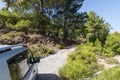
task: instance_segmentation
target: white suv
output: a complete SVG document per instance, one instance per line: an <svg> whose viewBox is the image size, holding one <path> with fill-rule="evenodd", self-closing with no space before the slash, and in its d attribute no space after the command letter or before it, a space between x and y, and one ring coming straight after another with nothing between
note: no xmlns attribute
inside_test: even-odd
<svg viewBox="0 0 120 80"><path fill-rule="evenodd" d="M35 80L37 76L38 72L37 66L38 68L38 64L40 61L40 57L34 57L33 55L27 46L21 45L0 45L0 80Z"/></svg>

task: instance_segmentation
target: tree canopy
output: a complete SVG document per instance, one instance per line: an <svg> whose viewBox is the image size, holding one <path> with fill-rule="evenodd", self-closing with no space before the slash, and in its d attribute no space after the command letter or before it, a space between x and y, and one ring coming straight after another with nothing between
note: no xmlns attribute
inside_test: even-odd
<svg viewBox="0 0 120 80"><path fill-rule="evenodd" d="M104 46L106 39L107 36L109 31L109 27L110 25L106 22L105 21L103 18L98 16L94 11L90 11L87 16L87 20L85 24L88 30L89 35L88 33L89 39L92 43L93 41L93 45L95 45L95 41L98 39L101 43L102 46Z"/></svg>
<svg viewBox="0 0 120 80"><path fill-rule="evenodd" d="M68 40L77 40L81 38L85 38L90 40L88 41L92 41L95 46L95 41L98 39L101 43L102 47L105 43L106 37L108 35L109 29L109 25L102 17L98 16L95 12L91 11L89 13L85 12L81 12L79 11L82 6L82 5L84 2L84 0L30 0L4 0L2 1L6 3L6 7L5 7L1 10L0 11L0 24L1 28L5 28L6 27L11 29L9 30L13 30L22 31L26 33L33 32L34 32L50 36L63 40L65 42Z"/></svg>

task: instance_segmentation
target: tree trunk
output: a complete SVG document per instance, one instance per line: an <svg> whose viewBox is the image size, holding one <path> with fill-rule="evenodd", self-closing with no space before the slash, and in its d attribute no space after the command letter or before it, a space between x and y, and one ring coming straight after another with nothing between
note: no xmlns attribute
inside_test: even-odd
<svg viewBox="0 0 120 80"><path fill-rule="evenodd" d="M45 34L45 30L43 22L42 23L41 25L40 23L40 32L43 34Z"/></svg>
<svg viewBox="0 0 120 80"><path fill-rule="evenodd" d="M43 0L39 0L40 10L42 14L43 12L43 3L44 5Z"/></svg>
<svg viewBox="0 0 120 80"><path fill-rule="evenodd" d="M73 27L72 29L71 38L71 42L74 38L75 40L75 27Z"/></svg>
<svg viewBox="0 0 120 80"><path fill-rule="evenodd" d="M66 23L66 18L64 22L63 35L63 41L65 42L67 39L68 33L67 29L68 31Z"/></svg>
<svg viewBox="0 0 120 80"><path fill-rule="evenodd" d="M59 29L57 27L56 31L56 35L55 35L58 39L59 35Z"/></svg>

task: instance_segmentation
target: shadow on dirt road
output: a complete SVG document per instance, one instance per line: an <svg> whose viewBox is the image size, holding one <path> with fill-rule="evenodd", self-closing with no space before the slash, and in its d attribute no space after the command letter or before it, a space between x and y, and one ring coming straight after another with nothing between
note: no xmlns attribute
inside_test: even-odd
<svg viewBox="0 0 120 80"><path fill-rule="evenodd" d="M38 74L38 76L36 80L60 80L59 76L58 76L55 74Z"/></svg>

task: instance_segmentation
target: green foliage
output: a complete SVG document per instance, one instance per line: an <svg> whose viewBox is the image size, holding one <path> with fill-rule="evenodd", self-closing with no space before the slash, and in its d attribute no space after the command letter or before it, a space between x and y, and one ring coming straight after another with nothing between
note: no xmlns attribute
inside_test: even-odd
<svg viewBox="0 0 120 80"><path fill-rule="evenodd" d="M0 23L3 28L6 27L5 24L5 23L7 19L10 15L10 12L8 11L0 11Z"/></svg>
<svg viewBox="0 0 120 80"><path fill-rule="evenodd" d="M118 54L119 56L120 52L120 33L116 32L115 33L109 34L106 41L106 44L102 50L102 55L107 56L105 57L110 57Z"/></svg>
<svg viewBox="0 0 120 80"><path fill-rule="evenodd" d="M105 42L107 44L104 44L104 48L103 46L102 48L101 41L98 40L100 39L96 39L95 43L95 47L94 45L91 50L92 50L93 53L97 54L98 57L111 57L117 55L119 55L120 53L120 43L119 45L120 41L120 33L116 32L111 34L110 32L108 35ZM93 45L89 42L86 44L91 46Z"/></svg>
<svg viewBox="0 0 120 80"><path fill-rule="evenodd" d="M113 58L107 58L106 61L106 63L111 64L118 64L119 62L119 61Z"/></svg>
<svg viewBox="0 0 120 80"><path fill-rule="evenodd" d="M101 53L101 49L102 49L100 41L96 40L96 42L95 40L96 46L94 46L93 45L92 50L95 54L100 55Z"/></svg>
<svg viewBox="0 0 120 80"><path fill-rule="evenodd" d="M43 57L50 55L50 54L54 54L54 50L48 48L38 45L39 46L35 45L37 46L31 46L30 48L36 57L37 56L45 56Z"/></svg>
<svg viewBox="0 0 120 80"><path fill-rule="evenodd" d="M105 43L106 37L109 31L108 26L110 25L104 21L103 18L100 17L96 15L96 13L91 11L90 13L82 12L77 11L81 8L84 1L85 0L50 0L52 1L46 0L31 0L33 1L25 0L11 0L13 1L6 0L2 1L7 3L7 8L0 11L0 23L2 28L5 27L9 27L11 30L22 31L26 33L31 32L37 32L50 36L61 39L62 40L65 42L67 39L72 40L78 40L82 38L86 38L93 42L94 44L97 39L101 42L102 47Z"/></svg>
<svg viewBox="0 0 120 80"><path fill-rule="evenodd" d="M70 54L68 58L68 61L66 65L64 65L64 67L60 69L59 73L62 80L84 80L84 78L86 78L90 76L99 70L103 69L101 68L103 67L98 64L97 63L96 57L94 53L91 51L92 48L93 47L87 44L81 44L83 45L79 45L76 49L75 52Z"/></svg>
<svg viewBox="0 0 120 80"><path fill-rule="evenodd" d="M61 49L63 48L61 44L56 44L56 48Z"/></svg>
<svg viewBox="0 0 120 80"><path fill-rule="evenodd" d="M76 30L74 29L78 29L79 31L78 27L83 25L85 18L85 17L81 16L85 14L84 13L82 14L78 13L78 11L81 7L83 3L83 0L51 0L52 1L46 0L31 0L33 1L25 0L17 0L13 1L5 0L2 2L6 2L7 9L6 7L6 9L8 12L10 7L12 13L13 12L17 12L17 17L16 14L14 15L17 19L15 24L12 24L13 19L9 19L6 21L4 22L8 25L7 26L15 30L20 30L21 32L24 28L25 29L25 33L31 27L32 27L33 30L37 28L39 32L52 36L59 38L61 38L65 37L67 40L68 36L70 40L71 39L76 38L70 33L76 34ZM29 20L33 22L32 26L30 26L29 26L28 22L23 22L20 20ZM25 14L31 14L30 16L26 16ZM21 14L23 14L22 18L21 15ZM51 22L53 22L52 24L51 26ZM70 28L72 29L68 29L68 27ZM74 23L76 24L71 24ZM84 34L86 35L85 32ZM23 24L25 25L22 25ZM26 29L27 27L27 30ZM69 35L70 34L72 35Z"/></svg>
<svg viewBox="0 0 120 80"><path fill-rule="evenodd" d="M4 11L4 10L3 11L0 11L0 16L1 16L0 22L1 26L8 27L11 29L22 31L25 32L25 31L29 31L30 28L32 27L29 27L32 26L32 23L31 20L28 19L28 17L24 14L24 16L23 15L19 15L19 13L15 12L15 11L11 12L6 10ZM28 14L29 15L29 14ZM19 15L19 16L18 15ZM26 17L26 18L25 18Z"/></svg>
<svg viewBox="0 0 120 80"><path fill-rule="evenodd" d="M98 14L94 13L96 12L90 11L87 16L88 16L87 19L87 20L85 24L86 28L87 26L88 33L88 37L90 42L93 42L94 47L95 45L95 41L98 39L101 43L102 48L105 44L106 38L108 34L109 30L109 27L110 25L104 21L104 19L96 15Z"/></svg>
<svg viewBox="0 0 120 80"><path fill-rule="evenodd" d="M91 76L91 75L100 70L103 70L104 68L104 66L99 64L97 64L96 56L99 57L99 56L108 57L112 57L112 56L116 55L116 49L118 50L119 47L114 48L114 45L117 45L112 43L115 41L116 43L116 39L115 38L113 38L113 36L118 38L117 39L119 39L118 35L119 36L120 36L119 33L115 33L113 34L109 34L108 38L109 38L109 40L107 39L106 41L106 45L105 43L104 47L102 47L99 40L97 40L95 41L96 45L97 46L93 46L92 43L88 42L84 44L79 45L76 49L74 53L71 53L68 58L67 64L62 67L59 72L60 76L62 80L85 80L83 79ZM118 61L112 58L107 58L106 61L107 63L111 64L115 64L119 63ZM105 80L102 78L100 79L99 80ZM94 80L98 80L99 79L97 78ZM112 40L110 40L111 37ZM109 43L108 41L109 41L111 42ZM106 77L104 76L103 76L104 78ZM109 80L108 78L107 80Z"/></svg>
<svg viewBox="0 0 120 80"><path fill-rule="evenodd" d="M105 47L101 50L102 56L109 57L115 56L114 50L113 52L111 48L112 47Z"/></svg>
<svg viewBox="0 0 120 80"><path fill-rule="evenodd" d="M30 20L22 20L18 22L15 26L14 28L13 26L14 29L22 31L26 31L29 30L30 27L32 23Z"/></svg>
<svg viewBox="0 0 120 80"><path fill-rule="evenodd" d="M3 28L1 23L0 25L0 29L2 29Z"/></svg>
<svg viewBox="0 0 120 80"><path fill-rule="evenodd" d="M120 75L119 77L120 70L120 66L118 66L111 69L108 69L104 71L99 75L92 79L90 80L120 80Z"/></svg>

